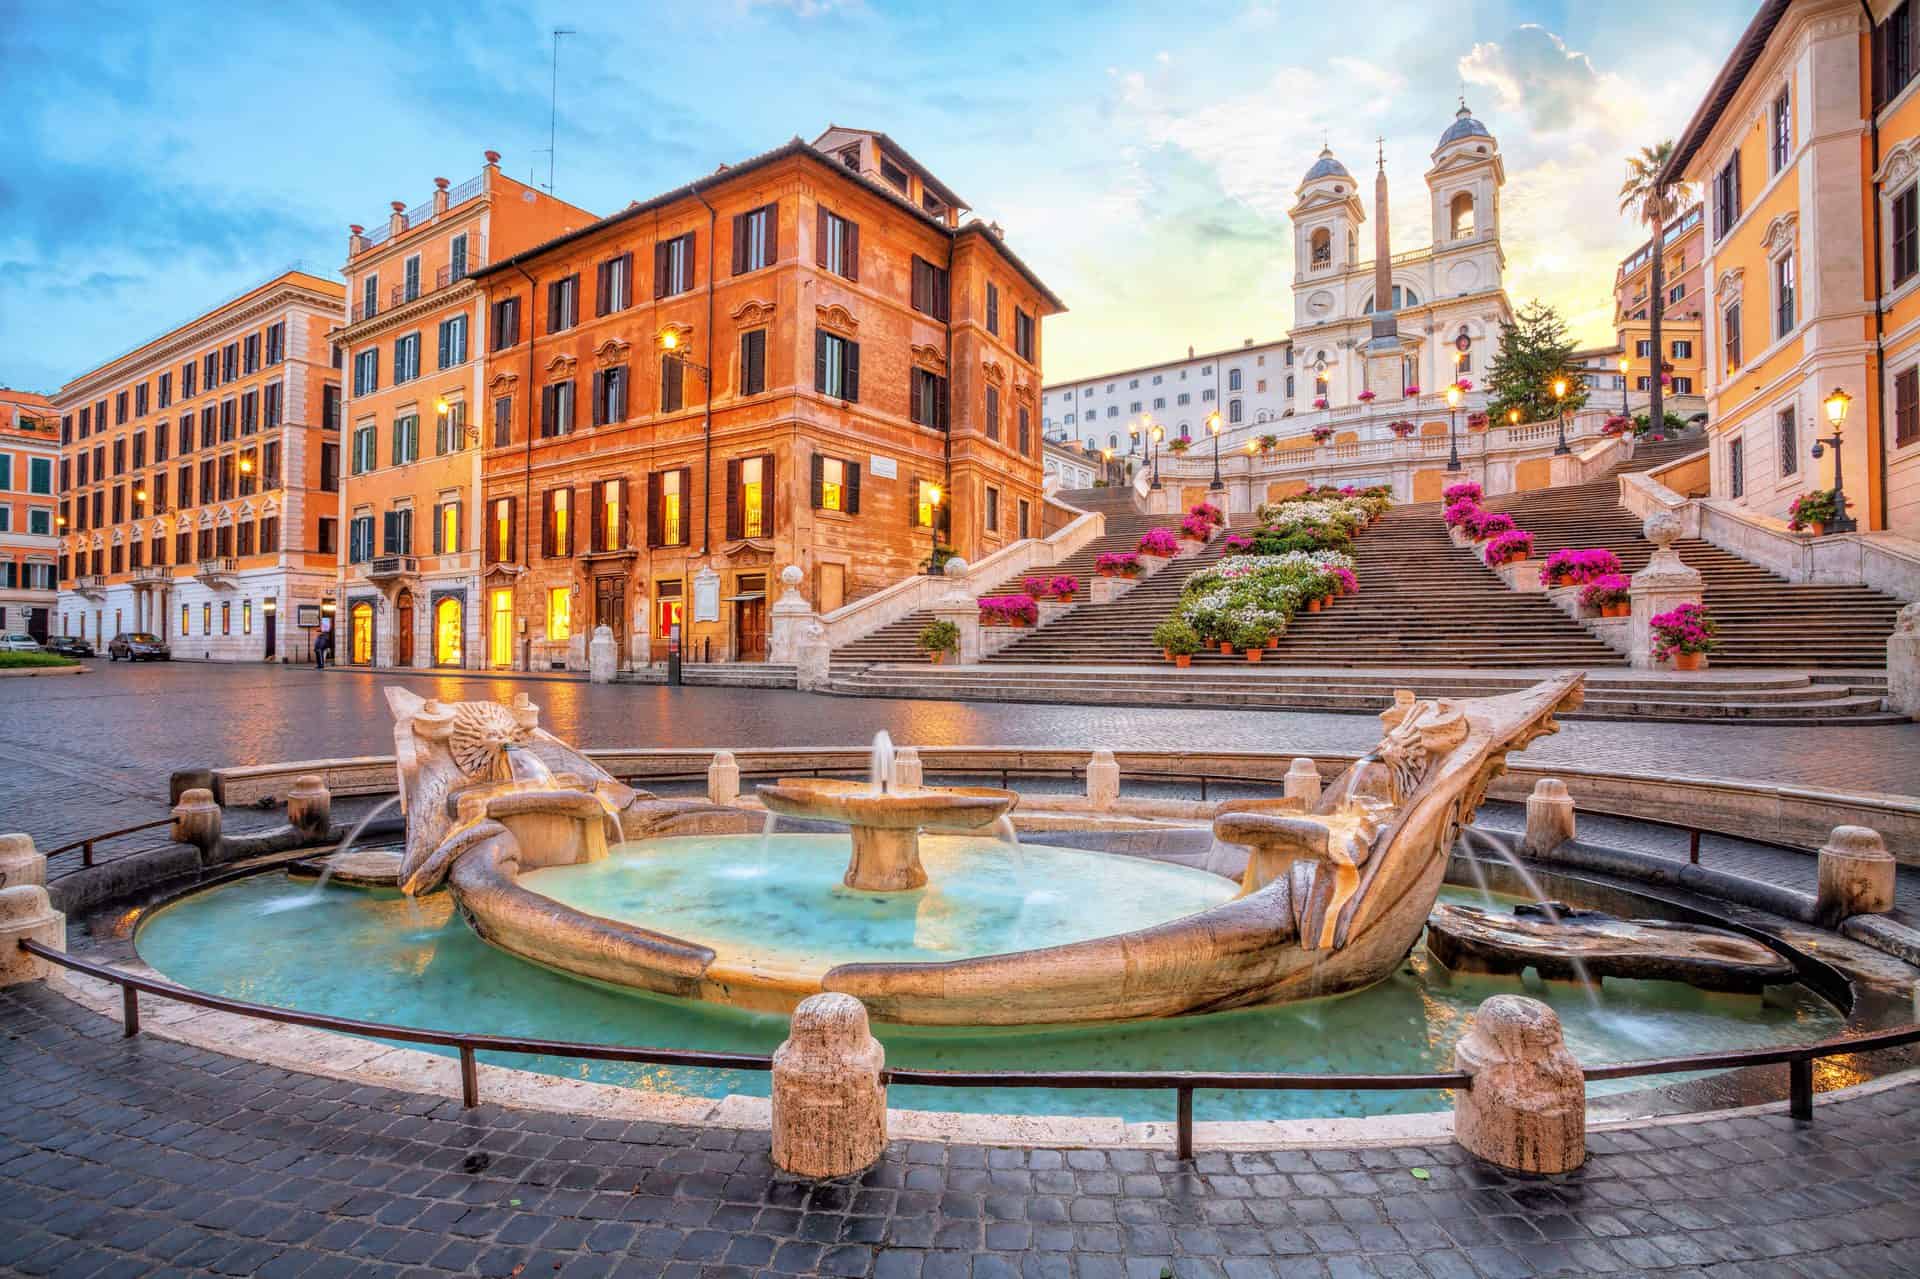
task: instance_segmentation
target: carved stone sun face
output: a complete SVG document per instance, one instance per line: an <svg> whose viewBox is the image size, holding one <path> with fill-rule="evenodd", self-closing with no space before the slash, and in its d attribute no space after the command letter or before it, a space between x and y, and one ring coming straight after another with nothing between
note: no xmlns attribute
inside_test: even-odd
<svg viewBox="0 0 1920 1279"><path fill-rule="evenodd" d="M505 752L507 746L525 741L528 736L509 708L493 702L463 702L456 705L449 737L449 750L456 764L470 777L497 777L506 775Z"/></svg>

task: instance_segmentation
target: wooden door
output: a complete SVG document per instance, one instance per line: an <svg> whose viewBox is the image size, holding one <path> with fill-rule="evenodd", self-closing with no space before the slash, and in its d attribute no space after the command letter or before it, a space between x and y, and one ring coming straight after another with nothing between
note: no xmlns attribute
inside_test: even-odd
<svg viewBox="0 0 1920 1279"><path fill-rule="evenodd" d="M818 567L817 612L823 614L832 612L845 604L846 565L833 563L820 563Z"/></svg>
<svg viewBox="0 0 1920 1279"><path fill-rule="evenodd" d="M736 661L763 662L767 659L768 636L766 604L765 597L734 600L734 620L736 640Z"/></svg>
<svg viewBox="0 0 1920 1279"><path fill-rule="evenodd" d="M396 601L396 645L397 653L396 666L411 667L414 663L414 600L410 590L401 590Z"/></svg>
<svg viewBox="0 0 1920 1279"><path fill-rule="evenodd" d="M606 575L595 578L594 605L594 626L606 625L611 629L615 641L616 663L625 651L625 576Z"/></svg>

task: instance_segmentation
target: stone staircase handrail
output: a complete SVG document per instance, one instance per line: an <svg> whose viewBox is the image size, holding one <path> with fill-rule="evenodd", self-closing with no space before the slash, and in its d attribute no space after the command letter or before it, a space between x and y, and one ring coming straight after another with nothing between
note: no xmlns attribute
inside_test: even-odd
<svg viewBox="0 0 1920 1279"><path fill-rule="evenodd" d="M927 609L954 589L954 579L920 572L820 616L825 643L836 650L912 613ZM1105 532L1105 514L1080 510L1049 498L1064 509L1078 511L1074 519L1047 537L1020 539L972 564L958 585L975 596L1010 577L1060 563Z"/></svg>
<svg viewBox="0 0 1920 1279"><path fill-rule="evenodd" d="M1700 537L1698 511L1687 497L1673 490L1657 479L1655 472L1627 472L1618 476L1620 506L1642 520L1657 512L1672 515L1682 522L1684 538ZM1699 453L1679 461L1691 461Z"/></svg>
<svg viewBox="0 0 1920 1279"><path fill-rule="evenodd" d="M1920 599L1920 542L1885 531L1828 534L1816 538L1791 532L1785 521L1741 509L1722 498L1698 498L1689 500L1697 512L1698 536L1722 549L1797 583L1859 584L1909 602Z"/></svg>

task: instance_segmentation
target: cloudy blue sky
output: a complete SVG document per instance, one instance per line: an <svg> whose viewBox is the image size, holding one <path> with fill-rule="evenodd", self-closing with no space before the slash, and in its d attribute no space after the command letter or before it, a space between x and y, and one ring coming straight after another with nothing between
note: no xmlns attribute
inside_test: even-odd
<svg viewBox="0 0 1920 1279"><path fill-rule="evenodd" d="M1291 246L1284 211L1323 137L1359 173L1382 133L1397 187L1396 251L1427 239L1419 175L1461 92L1501 139L1509 179L1504 198L1510 292L1558 304L1587 339L1609 338L1611 268L1640 230L1612 212L1624 153L1679 130L1753 8L1753 0L1685 0L1639 11L1595 3L1305 3L1271 0L1140 5L1065 0L890 3L883 0L719 0L703 5L558 3L116 4L0 0L0 137L0 384L46 390L296 261L337 277L349 222L377 223L391 200L424 201L433 177L469 178L494 147L513 176L546 179L551 28L577 29L561 46L556 193L601 213L833 122L886 129L992 220L1072 309L1048 327L1049 381L1284 332L1290 321Z"/></svg>

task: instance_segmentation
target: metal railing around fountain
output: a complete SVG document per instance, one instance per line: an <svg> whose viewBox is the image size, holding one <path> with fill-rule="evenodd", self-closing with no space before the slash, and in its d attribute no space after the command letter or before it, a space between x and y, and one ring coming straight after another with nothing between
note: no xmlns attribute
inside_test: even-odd
<svg viewBox="0 0 1920 1279"><path fill-rule="evenodd" d="M478 1052L766 1072L773 1066L772 1056L534 1039L406 1027L275 1007L200 992L79 958L25 938L19 947L40 959L120 987L124 1037L139 1035L141 992L229 1014L358 1036L456 1049L459 1058L463 1107L480 1105ZM1184 1161L1194 1157L1193 1095L1197 1091L1402 1091L1472 1089L1472 1075L1459 1071L1413 1074L1070 1071L1066 1072L962 1071L885 1067L881 1082L906 1086L1091 1090L1173 1091L1176 1095L1176 1156ZM1814 1063L1828 1058L1920 1044L1920 1023L1796 1045L1635 1061L1582 1068L1586 1082L1784 1064L1788 1066L1790 1116L1804 1122L1813 1119Z"/></svg>
<svg viewBox="0 0 1920 1279"><path fill-rule="evenodd" d="M81 866L92 867L95 863L95 846L99 843L137 833L172 825L172 818L169 816L73 841L45 852L44 857L48 859L78 850L81 854Z"/></svg>

